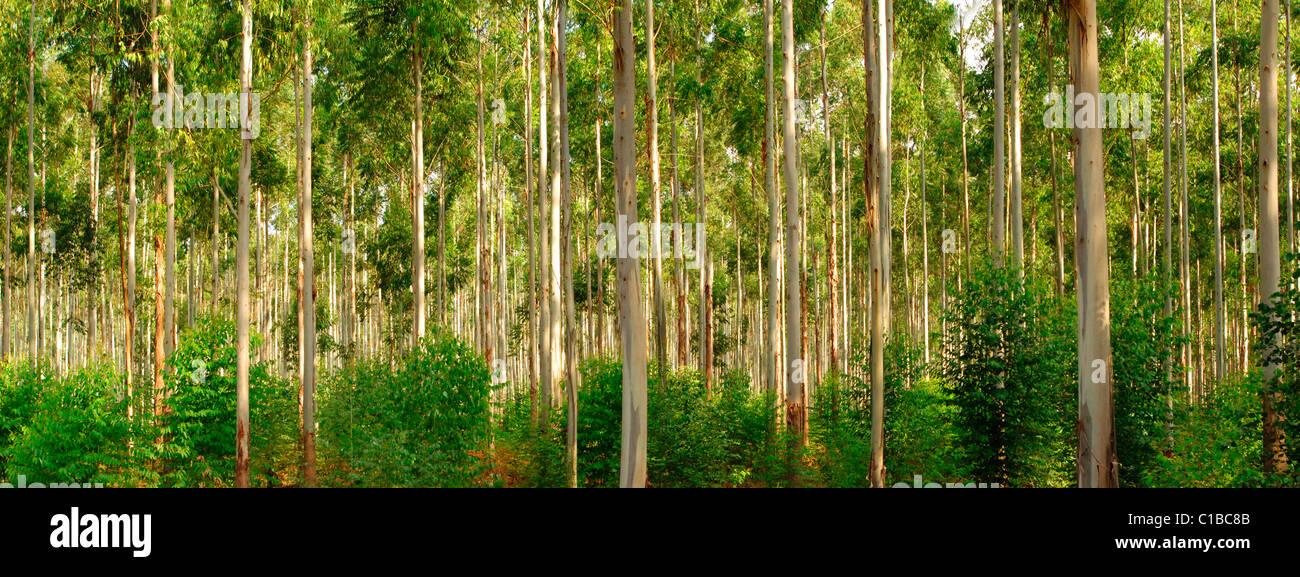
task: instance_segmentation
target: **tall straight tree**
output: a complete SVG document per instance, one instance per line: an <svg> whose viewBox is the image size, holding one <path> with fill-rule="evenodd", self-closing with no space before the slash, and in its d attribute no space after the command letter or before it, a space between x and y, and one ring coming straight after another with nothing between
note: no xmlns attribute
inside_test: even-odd
<svg viewBox="0 0 1300 577"><path fill-rule="evenodd" d="M556 95L557 131L557 155L560 160L557 167L561 175L560 188L556 191L560 199L563 216L561 248L562 258L559 274L564 284L564 308L565 312L563 333L566 383L566 479L569 487L577 488L578 430L578 391L581 381L578 363L578 346L579 336L573 290L573 255L571 169L569 130L567 72L567 45L568 31L567 8L568 0L557 0L556 25L556 74L554 78Z"/></svg>
<svg viewBox="0 0 1300 577"><path fill-rule="evenodd" d="M990 252L994 265L1000 267L1004 265L1005 249L1005 223L1004 216L1006 163L1005 152L1006 115L1005 110L1005 64L1004 43L1003 0L993 0L994 54L994 120L992 137L994 162L992 175L993 187L991 231L992 246Z"/></svg>
<svg viewBox="0 0 1300 577"><path fill-rule="evenodd" d="M491 234L488 215L489 191L485 138L484 111L482 52L485 43L480 36L479 46L475 56L476 74L476 180L478 201L477 206L477 250L479 305L477 324L477 332L480 337L479 344L486 362L491 366L494 358L492 328L492 316L491 281L493 265L490 248L490 240ZM416 222L415 226L422 230L422 222ZM421 167L418 178L422 181L423 170ZM417 80L417 86L423 84ZM422 132L418 127L416 132ZM418 146L422 148L422 141Z"/></svg>
<svg viewBox="0 0 1300 577"><path fill-rule="evenodd" d="M712 329L712 310L713 304L711 279L712 265L706 234L703 241L697 249L697 257L701 265L699 269L698 299L699 307L699 369L702 374L707 391L711 391L714 363ZM707 231L707 195L704 184L704 156L703 99L698 94L695 100L695 168L696 226ZM695 78L697 85L702 83L703 56L701 36L703 26L700 10L700 1L695 1L696 22L695 49L696 53L696 71Z"/></svg>
<svg viewBox="0 0 1300 577"><path fill-rule="evenodd" d="M662 236L659 232L662 226L660 155L658 136L659 121L658 116L658 78L656 60L656 26L654 12L654 0L646 0L646 24L647 92L647 124L646 133L647 151L650 174L650 188L653 216L653 231L651 235L651 250L653 257L653 292L655 347L656 358L661 376L666 364L667 329L662 274Z"/></svg>
<svg viewBox="0 0 1300 577"><path fill-rule="evenodd" d="M237 275L237 339L236 440L236 487L247 488L249 484L249 450L250 432L249 407L250 331L249 248L249 205L252 143L251 133L248 129L251 121L251 107L248 102L252 91L252 60L251 53L252 31L252 9L251 0L243 0L241 6L242 35L240 80L242 102L240 124L241 129L239 175Z"/></svg>
<svg viewBox="0 0 1300 577"><path fill-rule="evenodd" d="M165 242L162 252L164 265L163 269L164 277L163 319L159 329L160 336L158 341L166 354L170 354L176 346L175 299L176 288L175 271L177 237L175 223L175 150L169 148L166 164L165 202L166 214ZM177 107L175 62L179 51L173 41L167 56L168 69L167 73L169 100ZM164 0L170 34L175 38L176 34L175 19L171 0ZM156 353L156 370L161 374L164 364L158 361L161 357Z"/></svg>
<svg viewBox="0 0 1300 577"><path fill-rule="evenodd" d="M165 351L165 257L166 253L165 228L154 233L154 328L153 343L154 363L153 367L154 413L156 417L163 414ZM153 50L154 54L152 72L153 93L157 95L159 90L158 67L157 24L156 0L151 3L153 13L150 21L156 24L149 27L153 33ZM154 205L165 206L166 199L164 186L156 185L154 189ZM169 84L166 99L173 108L176 104ZM156 160L160 160L161 150L157 150ZM165 0L168 7L171 0Z"/></svg>
<svg viewBox="0 0 1300 577"><path fill-rule="evenodd" d="M1216 359L1214 375L1216 379L1225 379L1225 348L1226 344L1223 276L1224 244L1222 228L1222 200L1220 154L1220 134L1218 52L1217 11L1217 0L1211 0L1211 30L1212 78L1213 133L1214 207L1215 253L1215 284L1214 288L1215 326L1215 347Z"/></svg>
<svg viewBox="0 0 1300 577"><path fill-rule="evenodd" d="M795 101L797 97L797 79L795 73L794 13L793 2L782 2L783 106L784 183L786 195L786 210L785 247L786 267L785 298L786 302L785 335L787 365L785 379L787 429L800 447L807 443L806 416L804 412L804 386L806 371L800 327L802 318L800 285L801 255L798 242L802 234L802 224L798 164L798 138L795 125Z"/></svg>
<svg viewBox="0 0 1300 577"><path fill-rule="evenodd" d="M303 330L299 337L303 343L302 372L302 421L301 442L303 450L303 460L302 471L305 484L309 487L316 486L315 429L316 339L315 293L314 274L312 165L313 77L313 61L311 43L311 30L313 22L312 1L308 0L304 22L302 58L303 77L302 194L299 208L303 225L302 238L299 249L300 262L303 271L300 302ZM417 253L422 253L422 239L417 239Z"/></svg>
<svg viewBox="0 0 1300 577"><path fill-rule="evenodd" d="M423 338L426 333L425 270L425 250L424 203L425 199L423 113L423 57L421 45L420 19L418 15L412 25L415 47L412 57L412 74L415 87L415 130L412 151L415 168L413 176L414 194L412 209L413 229L413 252L412 285L414 316L414 335L417 340ZM310 154L310 123L305 127L308 144L306 150ZM305 70L308 80L305 84L310 84L311 71L308 66ZM482 180L481 167L478 180ZM308 174L306 182L310 185L310 178ZM311 95L308 88L304 93ZM311 102L308 96L308 107Z"/></svg>
<svg viewBox="0 0 1300 577"><path fill-rule="evenodd" d="M1079 323L1078 440L1077 467L1079 487L1116 487L1118 482L1114 431L1109 299L1109 272L1107 253L1103 143L1098 114L1101 94L1098 46L1098 27L1096 0L1068 0L1067 8L1072 76L1077 87L1078 108L1070 111L1088 122L1076 122L1073 134L1075 150L1076 234L1077 290Z"/></svg>
<svg viewBox="0 0 1300 577"><path fill-rule="evenodd" d="M640 290L640 274L637 260L619 252L616 285L622 341L623 370L622 387L622 424L620 486L626 488L644 488L646 481L647 404L646 327ZM628 222L638 222L635 162L635 41L632 31L632 0L622 0L613 16L615 117L614 122L614 156L616 176L616 214ZM631 240L620 231L618 241L625 244Z"/></svg>
<svg viewBox="0 0 1300 577"><path fill-rule="evenodd" d="M3 284L0 290L3 290L2 305L3 309L0 320L0 360L8 359L12 353L11 344L11 278L12 250L11 245L12 221L12 196L13 142L15 135L15 127L11 124L7 132L6 179L5 197L6 201L5 225L5 250Z"/></svg>
<svg viewBox="0 0 1300 577"><path fill-rule="evenodd" d="M1164 89L1163 104L1163 192L1164 202L1163 225L1164 238L1163 255L1163 280L1166 288L1171 286L1173 276L1172 253L1172 162L1171 101L1172 91L1172 48L1171 25L1171 0L1165 0L1164 5L1163 30L1164 72L1163 84ZM1167 318L1173 315L1173 293L1166 296L1164 313ZM1168 401L1172 404L1172 395Z"/></svg>
<svg viewBox="0 0 1300 577"><path fill-rule="evenodd" d="M874 161L880 175L874 212L873 247L869 251L872 296L871 337L871 454L870 485L875 488L884 487L883 436L883 421L885 408L884 375L884 358L885 336L888 332L888 299L890 246L887 240L892 229L889 213L885 208L889 202L891 183L889 172L890 133L887 121L890 84L888 69L889 47L887 17L892 11L892 0L878 0L874 47L875 71L874 80L876 122L874 136L876 157ZM864 34L870 34L869 27L864 27Z"/></svg>
<svg viewBox="0 0 1300 577"><path fill-rule="evenodd" d="M764 154L765 174L765 187L769 212L768 245L769 249L766 334L765 345L766 349L767 375L764 385L771 391L782 388L777 384L784 381L779 377L780 299L780 235L781 207L775 182L776 174L775 160L776 156L774 71L773 26L773 0L764 0L765 40L765 81L766 85Z"/></svg>
<svg viewBox="0 0 1300 577"><path fill-rule="evenodd" d="M35 217L35 178L34 151L34 103L35 53L36 49L34 33L35 17L35 0L31 1L29 31L27 106L28 200L28 255L27 259L28 269L27 283L28 291L28 321L27 325L28 357L33 363L37 362L39 354L37 349L36 330L37 320L36 316L37 308L36 291L32 289L36 286Z"/></svg>
<svg viewBox="0 0 1300 577"><path fill-rule="evenodd" d="M1010 134L1011 138L1010 147L1011 190L1010 194L1011 234L1013 263L1024 275L1025 260L1022 172L1022 129L1021 116L1020 73L1021 54L1019 5L1022 0L1012 0L1010 19L1011 66L1010 77Z"/></svg>
<svg viewBox="0 0 1300 577"><path fill-rule="evenodd" d="M1261 306L1271 303L1280 287L1281 276L1280 261L1280 224L1278 182L1278 97L1277 92L1278 0L1263 0L1261 15L1259 129L1259 248L1260 270L1258 297ZM1286 468L1286 456L1283 450L1276 405L1280 398L1274 390L1276 373L1279 368L1275 362L1264 365L1265 390L1262 398L1263 426L1263 463L1265 472L1283 472ZM1261 360L1277 342L1265 342L1266 350L1260 352Z"/></svg>
<svg viewBox="0 0 1300 577"><path fill-rule="evenodd" d="M548 219L544 217L548 199L548 182L549 178L548 163L549 137L548 124L548 106L551 96L547 89L546 72L549 67L545 42L545 9L543 0L537 0L538 114L538 174L537 185L539 256L538 300L540 305L539 320L541 395L541 424L549 427L549 412L554 400L556 353L554 343L551 337L551 306L548 294L550 285Z"/></svg>

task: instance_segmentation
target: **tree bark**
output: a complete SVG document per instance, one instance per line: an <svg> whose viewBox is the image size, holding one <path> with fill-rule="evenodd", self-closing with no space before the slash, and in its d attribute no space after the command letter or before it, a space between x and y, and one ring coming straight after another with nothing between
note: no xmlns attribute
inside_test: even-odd
<svg viewBox="0 0 1300 577"><path fill-rule="evenodd" d="M316 379L316 334L313 229L312 153L313 91L312 87L313 65L311 42L311 31L313 20L311 13L311 0L308 0L303 49L303 189L302 200L303 242L299 250L303 271L301 291L301 303L303 318L303 333L299 335L304 344L302 395L303 393L302 444L304 453L303 472L305 486L312 487L316 485L314 398ZM417 238L417 254L422 262L422 238ZM417 306L417 319L423 316ZM417 232L417 236L422 237L422 227Z"/></svg>
<svg viewBox="0 0 1300 577"><path fill-rule="evenodd" d="M1224 242L1222 230L1222 207L1220 145L1220 132L1218 55L1217 0L1212 0L1211 21L1212 49L1213 118L1214 210L1215 246L1215 288L1214 301L1216 325L1215 331L1216 380L1226 377L1225 358L1225 324L1223 264L1224 258Z"/></svg>
<svg viewBox="0 0 1300 577"><path fill-rule="evenodd" d="M784 183L786 195L785 259L787 275L785 281L786 314L785 319L786 357L789 361L785 376L787 429L800 448L807 443L804 408L805 360L802 353L800 272L802 268L798 242L802 233L802 222L797 161L798 149L794 107L797 94L797 85L795 71L794 14L792 2L782 2L783 108Z"/></svg>
<svg viewBox="0 0 1300 577"><path fill-rule="evenodd" d="M647 399L645 323L641 300L639 267L636 259L621 254L618 260L617 283L619 318L622 333L623 385L620 487L643 488L646 483ZM638 221L635 164L635 112L634 108L635 70L635 42L632 31L632 0L623 0L615 11L613 24L615 109L614 140L618 216L631 223ZM618 239L620 243L629 241L626 237Z"/></svg>
<svg viewBox="0 0 1300 577"><path fill-rule="evenodd" d="M1281 288L1280 241L1277 152L1278 148L1277 48L1278 44L1278 0L1263 0L1261 18L1259 157L1259 245L1260 275L1258 289L1259 305L1272 303L1275 293ZM1263 372L1265 387L1263 395L1263 467L1266 472L1284 472L1287 467L1276 405L1281 399L1275 389L1275 376L1279 366L1275 363L1266 363ZM1278 343L1274 340L1263 345L1267 349L1260 352L1260 359L1265 358Z"/></svg>
<svg viewBox="0 0 1300 577"><path fill-rule="evenodd" d="M416 95L415 100L415 140L413 153L415 162L414 187L415 196L412 209L413 227L413 260L412 281L414 316L414 332L416 340L423 339L426 333L425 264L425 249L424 204L425 194L422 81L424 67L418 18L413 27L415 50L413 62L413 72ZM310 122L306 127L308 143L306 150L310 155ZM307 89L308 105L309 107L311 90ZM309 79L311 71L309 67L306 72ZM310 174L305 181L310 185ZM310 168L310 162L306 165Z"/></svg>
<svg viewBox="0 0 1300 577"><path fill-rule="evenodd" d="M1102 130L1097 122L1090 128L1075 126L1073 135L1076 152L1075 181L1077 209L1076 250L1078 268L1077 292L1079 312L1079 417L1077 467L1079 487L1117 487L1117 468L1114 431L1109 299ZM1067 6L1072 70L1082 106L1097 106L1100 101L1100 71L1098 59L1098 25L1095 0L1070 0ZM1092 110L1096 121L1098 108Z"/></svg>
<svg viewBox="0 0 1300 577"><path fill-rule="evenodd" d="M778 345L780 337L781 291L780 261L781 257L780 239L781 206L776 186L776 173L775 160L777 155L775 129L776 96L774 91L773 0L765 0L764 7L765 29L765 80L766 84L764 156L765 170L765 187L769 212L768 245L769 251L767 300L766 344L767 379L764 384L768 390L777 390L778 399L782 396L779 390L784 381L780 376L780 364L778 360L781 354Z"/></svg>
<svg viewBox="0 0 1300 577"><path fill-rule="evenodd" d="M655 344L656 357L661 382L666 364L666 349L667 343L666 312L663 294L662 265L662 223L660 157L658 137L658 79L655 48L656 36L654 12L654 0L646 0L646 25L647 93L646 105L647 131L646 141L650 175L650 188L653 216L653 228L651 234L651 250L653 257L653 293Z"/></svg>
<svg viewBox="0 0 1300 577"><path fill-rule="evenodd" d="M993 0L994 53L993 57L994 69L994 122L992 135L994 164L992 170L993 189L991 231L991 242L990 257L996 267L1003 267L1005 255L1005 223L1004 218L1005 200L1006 150L1005 139L1006 123L1005 100L1005 72L1003 0Z"/></svg>
<svg viewBox="0 0 1300 577"><path fill-rule="evenodd" d="M246 488L250 485L249 462L250 422L249 417L250 321L249 260L250 227L249 206L252 140L251 135L246 132L251 120L251 103L241 107L240 127L242 132L239 171L237 277L237 331L236 452L236 487ZM242 1L241 98L246 99L251 97L252 87L252 60L251 53L252 31L252 13L251 0Z"/></svg>

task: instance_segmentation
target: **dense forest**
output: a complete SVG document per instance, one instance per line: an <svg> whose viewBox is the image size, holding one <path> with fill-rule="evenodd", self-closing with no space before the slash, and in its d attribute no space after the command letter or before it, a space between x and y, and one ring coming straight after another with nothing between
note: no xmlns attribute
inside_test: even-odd
<svg viewBox="0 0 1300 577"><path fill-rule="evenodd" d="M5 213L0 350L0 481L133 487L892 487L942 483L984 487L1300 486L1290 461L1300 457L1300 276L1294 207L1292 1L795 0L0 0L0 126L5 143Z"/></svg>

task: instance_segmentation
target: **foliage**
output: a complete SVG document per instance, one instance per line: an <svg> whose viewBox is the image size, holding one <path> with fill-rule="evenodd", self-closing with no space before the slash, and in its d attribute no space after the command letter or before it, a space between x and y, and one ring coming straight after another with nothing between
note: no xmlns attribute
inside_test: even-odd
<svg viewBox="0 0 1300 577"><path fill-rule="evenodd" d="M177 486L234 486L234 449L236 434L236 382L237 356L235 323L229 319L202 319L196 328L188 332L168 362L166 412L162 420L164 443L161 453L167 464L164 476L168 483ZM256 363L249 367L250 441L250 480L255 485L274 486L294 483L290 473L296 462L296 392L292 383L273 377L266 363ZM257 338L251 348L257 349Z"/></svg>
<svg viewBox="0 0 1300 577"><path fill-rule="evenodd" d="M1281 288L1272 301L1261 305L1258 311L1251 316L1258 330L1256 350L1261 351L1261 364L1275 364L1276 370L1273 381L1263 384L1263 393L1276 395L1275 405L1289 460L1293 463L1300 459L1300 319L1300 254L1292 254L1287 257L1283 270L1291 272L1281 279Z"/></svg>
<svg viewBox="0 0 1300 577"><path fill-rule="evenodd" d="M1262 424L1260 399L1261 383L1255 373L1245 379L1222 382L1208 391L1198 404L1176 404L1171 432L1172 448L1156 455L1152 465L1144 471L1143 484L1149 486L1204 487L1260 487L1267 482L1258 467L1262 446Z"/></svg>
<svg viewBox="0 0 1300 577"><path fill-rule="evenodd" d="M348 486L463 487L484 485L489 463L486 454L490 437L490 372L481 354L444 329L436 329L393 367L378 361L359 362L328 378L319 392L320 451L330 483Z"/></svg>
<svg viewBox="0 0 1300 577"><path fill-rule="evenodd" d="M1140 486L1160 447L1167 444L1166 431L1170 416L1169 400L1174 386L1174 356L1181 339L1175 336L1178 319L1164 316L1165 293L1151 276L1144 279L1117 278L1112 291L1111 329L1114 383L1116 439L1120 486Z"/></svg>
<svg viewBox="0 0 1300 577"><path fill-rule="evenodd" d="M20 393L14 399L26 401L26 421L10 434L0 451L3 456L5 476L12 481L23 475L29 484L34 482L89 485L100 484L119 486L152 481L143 467L151 453L145 440L151 429L142 419L128 419L125 400L122 395L120 375L108 366L94 365L64 379L55 379L47 367L26 367L10 364L4 370L5 390ZM18 405L6 403L6 426L12 426L22 418L11 420Z"/></svg>
<svg viewBox="0 0 1300 577"><path fill-rule="evenodd" d="M775 432L775 411L771 396L754 393L745 377L737 372L726 373L710 395L697 371L690 369L667 370L661 383L656 376L661 372L653 368L648 396L647 485L657 487L708 487L774 485L780 478L780 440ZM622 363L614 358L593 358L582 364L583 384L579 391L578 448L578 480L581 487L619 487L622 427ZM551 410L550 428L531 426L528 397L518 394L508 401L503 425L506 448L511 454L511 486L564 486L564 407Z"/></svg>
<svg viewBox="0 0 1300 577"><path fill-rule="evenodd" d="M958 444L975 481L1011 486L1052 486L1065 484L1074 474L1061 457L1072 444L1069 409L1075 393L1075 332L1069 316L1060 312L1068 306L1050 297L1042 283L1025 283L1015 268L981 267L951 304L949 324L957 328L945 339L941 369L954 413Z"/></svg>

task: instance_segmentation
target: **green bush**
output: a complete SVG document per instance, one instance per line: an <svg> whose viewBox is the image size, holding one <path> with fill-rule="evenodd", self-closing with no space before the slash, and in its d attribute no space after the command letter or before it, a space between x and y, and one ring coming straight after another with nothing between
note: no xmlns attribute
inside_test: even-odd
<svg viewBox="0 0 1300 577"><path fill-rule="evenodd" d="M897 482L911 483L915 474L934 482L962 480L965 472L956 444L956 435L952 423L954 408L948 404L948 394L940 381L925 376L922 348L901 333L887 343L885 354L886 417L884 421L884 460L887 486ZM819 483L831 487L869 487L871 459L870 435L871 403L868 356L860 355L853 363L862 369L849 375L830 374L815 391L813 405L810 410L810 436Z"/></svg>
<svg viewBox="0 0 1300 577"><path fill-rule="evenodd" d="M1074 475L1072 411L1077 367L1076 336L1070 303L1051 297L1044 283L1025 283L1016 269L985 266L981 267L949 306L949 325L954 327L945 340L941 370L953 408L958 441L972 481L1012 486L1056 486L1068 484Z"/></svg>
<svg viewBox="0 0 1300 577"><path fill-rule="evenodd" d="M706 487L767 485L779 478L778 441L774 434L775 413L770 396L755 394L741 372L725 373L709 396L698 371L687 369L665 372L662 384L658 381L659 371L650 367L648 389L647 485L654 487ZM578 485L584 487L619 487L622 428L622 361L602 357L588 360L582 364L583 383L579 391L578 446ZM529 396L521 394L509 400L503 413L503 443L497 447L509 458L508 486L564 486L566 455L564 451L566 410L563 405L551 411L551 426L546 429L531 425Z"/></svg>
<svg viewBox="0 0 1300 577"><path fill-rule="evenodd" d="M11 446L34 416L37 403L41 390L54 380L54 376L46 364L34 365L24 362L7 362L0 369L0 472L4 471L6 449Z"/></svg>
<svg viewBox="0 0 1300 577"><path fill-rule="evenodd" d="M1266 481L1259 468L1262 443L1262 426L1260 396L1261 386L1257 373L1239 381L1222 382L1204 395L1198 405L1176 404L1171 435L1173 441L1170 450L1156 454L1150 467L1143 471L1143 484L1150 486L1173 487L1253 487L1265 485Z"/></svg>
<svg viewBox="0 0 1300 577"><path fill-rule="evenodd" d="M1300 469L1295 465L1300 459L1300 320L1300 292L1297 288L1300 283L1300 255L1292 254L1287 257L1285 268L1290 274L1284 274L1281 280L1281 289L1272 303L1263 305L1258 312L1252 314L1252 319L1257 329L1255 348L1263 355L1261 363L1273 363L1277 368L1273 381L1265 384L1265 391L1277 396L1276 409L1293 473Z"/></svg>
<svg viewBox="0 0 1300 577"><path fill-rule="evenodd" d="M164 442L160 452L165 462L164 479L167 484L177 486L233 486L235 465L237 358L236 327L234 321L204 318L195 329L187 332L168 362L170 369L165 376L167 390L166 411L162 420ZM294 385L271 375L266 363L250 364L249 374L250 418L250 481L255 486L273 486L291 484L296 473L297 391ZM250 348L257 349L257 337Z"/></svg>
<svg viewBox="0 0 1300 577"><path fill-rule="evenodd" d="M143 465L151 454L147 439L151 429L141 422L133 422L127 418L127 405L121 394L121 376L109 366L92 366L64 379L54 379L46 367L24 368L11 365L5 371L5 390L18 393L30 408L26 421L10 432L8 446L2 450L6 475L11 481L25 475L28 482L127 485L149 480ZM7 427L17 422L9 417L23 411L16 406L19 396L5 402Z"/></svg>
<svg viewBox="0 0 1300 577"><path fill-rule="evenodd" d="M437 329L392 368L383 362L359 362L328 378L320 391L319 434L324 478L331 483L349 486L465 487L489 484L486 474L490 465L486 452L490 437L490 373L482 356L445 330Z"/></svg>
<svg viewBox="0 0 1300 577"><path fill-rule="evenodd" d="M1167 426L1170 417L1169 398L1173 385L1175 350L1181 341L1175 335L1178 319L1164 316L1164 300L1166 296L1155 280L1118 278L1112 285L1111 329L1114 384L1116 441L1121 486L1141 486L1161 447L1167 444Z"/></svg>

